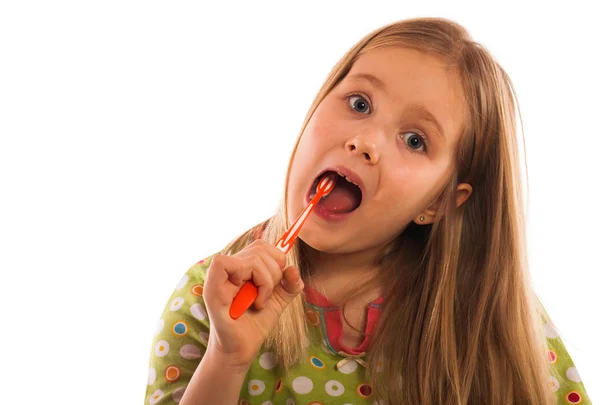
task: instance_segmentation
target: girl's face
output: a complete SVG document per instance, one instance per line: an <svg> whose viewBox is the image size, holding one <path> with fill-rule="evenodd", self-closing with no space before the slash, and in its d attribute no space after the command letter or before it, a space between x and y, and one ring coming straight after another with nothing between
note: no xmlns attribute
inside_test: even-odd
<svg viewBox="0 0 600 405"><path fill-rule="evenodd" d="M413 50L402 48L384 48L365 53L355 63L346 77L323 99L308 124L300 140L290 172L287 207L291 222L297 217L308 203L317 178L325 171L337 172L356 183L358 187L338 177L336 189L317 206L303 227L299 237L307 244L317 250L330 253L351 253L379 248L393 239L413 220L418 223L431 223L433 210L437 198L452 169L453 153L465 123L466 109L459 80L440 59ZM421 214L426 215L426 221L417 220Z"/></svg>

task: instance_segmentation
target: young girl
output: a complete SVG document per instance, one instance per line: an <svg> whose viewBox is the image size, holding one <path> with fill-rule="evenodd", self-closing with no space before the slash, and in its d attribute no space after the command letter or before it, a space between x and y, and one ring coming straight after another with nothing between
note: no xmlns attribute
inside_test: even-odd
<svg viewBox="0 0 600 405"><path fill-rule="evenodd" d="M310 108L290 161L282 206L274 216L245 233L219 253L193 265L177 286L161 318L153 346L146 399L147 404L383 404L590 404L583 385L561 340L531 288L527 270L514 93L508 75L481 45L476 44L462 27L444 19L412 19L378 29L356 44L334 68ZM273 245L307 204L319 178L327 172L338 175L336 188L323 199L305 224L292 251L286 256ZM254 307L234 321L228 313L234 297L245 280L253 280L260 292Z"/></svg>

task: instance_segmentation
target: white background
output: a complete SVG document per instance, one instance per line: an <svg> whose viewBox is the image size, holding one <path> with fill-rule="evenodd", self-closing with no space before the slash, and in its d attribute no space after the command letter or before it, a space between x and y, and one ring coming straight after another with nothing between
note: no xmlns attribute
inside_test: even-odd
<svg viewBox="0 0 600 405"><path fill-rule="evenodd" d="M600 37L596 13L582 2L544 3L474 2L304 2L292 5L146 1L3 2L0 8L0 301L2 330L0 338L1 403L122 404L142 403L154 326L173 288L190 265L223 247L230 239L274 212L281 196L288 157L308 107L333 64L363 35L394 20L417 16L443 16L459 22L500 61L514 81L521 102L527 146L530 181L529 227L530 257L535 287L564 337L591 397L600 400L600 352L598 348L598 232L599 116L598 41Z"/></svg>

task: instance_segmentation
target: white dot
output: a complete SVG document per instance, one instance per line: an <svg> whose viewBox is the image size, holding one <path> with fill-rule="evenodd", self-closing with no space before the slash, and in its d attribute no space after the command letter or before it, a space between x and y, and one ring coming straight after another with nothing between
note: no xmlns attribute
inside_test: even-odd
<svg viewBox="0 0 600 405"><path fill-rule="evenodd" d="M295 401L291 398L288 398L286 401L286 405L295 405Z"/></svg>
<svg viewBox="0 0 600 405"><path fill-rule="evenodd" d="M579 375L578 371L575 367L571 367L567 369L566 374L566 375L569 379L570 380L574 382L581 382L581 379Z"/></svg>
<svg viewBox="0 0 600 405"><path fill-rule="evenodd" d="M259 361L260 366L264 369L269 370L273 368L277 365L277 361L275 356L273 352L265 352L260 356Z"/></svg>
<svg viewBox="0 0 600 405"><path fill-rule="evenodd" d="M344 374L350 374L354 372L357 368L358 367L358 363L354 360L350 360L342 366L338 368L338 371L342 372Z"/></svg>
<svg viewBox="0 0 600 405"><path fill-rule="evenodd" d="M189 277L186 275L184 275L179 282L176 287L176 290L180 290L182 288L187 284Z"/></svg>
<svg viewBox="0 0 600 405"><path fill-rule="evenodd" d="M156 372L155 368L151 367L149 368L148 377L148 385L152 385L155 382L156 378Z"/></svg>
<svg viewBox="0 0 600 405"><path fill-rule="evenodd" d="M176 297L172 302L170 306L170 310L172 311L176 311L180 309L181 308L184 301L184 298L182 297Z"/></svg>
<svg viewBox="0 0 600 405"><path fill-rule="evenodd" d="M162 340L158 342L157 343L155 347L155 353L157 357L163 357L167 355L170 347L167 341L163 340Z"/></svg>
<svg viewBox="0 0 600 405"><path fill-rule="evenodd" d="M200 332L199 335L200 341L205 344L209 344L208 343L209 334L205 332Z"/></svg>
<svg viewBox="0 0 600 405"><path fill-rule="evenodd" d="M155 405L164 395L164 394L161 390L157 390L150 396L149 401L150 405Z"/></svg>
<svg viewBox="0 0 600 405"><path fill-rule="evenodd" d="M556 392L560 387L559 381L553 376L549 376L550 383L552 391L552 392Z"/></svg>
<svg viewBox="0 0 600 405"><path fill-rule="evenodd" d="M310 393L313 389L313 384L312 380L306 377L302 376L294 379L292 383L292 386L295 392L299 394L306 394Z"/></svg>
<svg viewBox="0 0 600 405"><path fill-rule="evenodd" d="M200 349L197 347L191 344L185 344L187 345L183 345L180 349L180 355L185 359L189 360L198 359L202 357L202 353Z"/></svg>
<svg viewBox="0 0 600 405"><path fill-rule="evenodd" d="M197 319L201 321L202 321L206 319L207 315L206 311L202 305L198 303L196 303L190 307L190 311L193 316Z"/></svg>
<svg viewBox="0 0 600 405"><path fill-rule="evenodd" d="M325 391L330 395L335 397L340 396L345 392L345 389L343 385L338 381L334 380L329 380L325 385Z"/></svg>
<svg viewBox="0 0 600 405"><path fill-rule="evenodd" d="M254 379L255 380L250 380L248 383L248 390L250 395L254 396L259 395L263 393L265 389L265 384L264 382L260 380Z"/></svg>
<svg viewBox="0 0 600 405"><path fill-rule="evenodd" d="M261 404L262 405L275 405L270 401L266 401Z"/></svg>
<svg viewBox="0 0 600 405"><path fill-rule="evenodd" d="M161 317L157 323L155 331L155 336L159 334L162 330L164 326L164 321Z"/></svg>
<svg viewBox="0 0 600 405"><path fill-rule="evenodd" d="M549 322L544 325L544 335L548 338L556 338L560 335L559 334L556 328L553 324Z"/></svg>
<svg viewBox="0 0 600 405"><path fill-rule="evenodd" d="M188 386L185 386L178 388L173 392L172 397L175 402L178 403L180 402L184 394L187 387Z"/></svg>

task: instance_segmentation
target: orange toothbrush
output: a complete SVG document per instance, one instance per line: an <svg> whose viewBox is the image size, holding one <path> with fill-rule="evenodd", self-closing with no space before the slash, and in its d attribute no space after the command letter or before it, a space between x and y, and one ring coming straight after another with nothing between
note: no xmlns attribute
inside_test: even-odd
<svg viewBox="0 0 600 405"><path fill-rule="evenodd" d="M314 208L320 199L332 191L337 181L337 177L331 174L322 178L319 182L316 189L316 194L291 226L281 237L276 244L276 247L280 249L283 253L288 253L295 241L303 225ZM254 302L258 295L258 289L252 281L253 280L249 280L244 283L233 301L229 312L232 319L238 319Z"/></svg>

